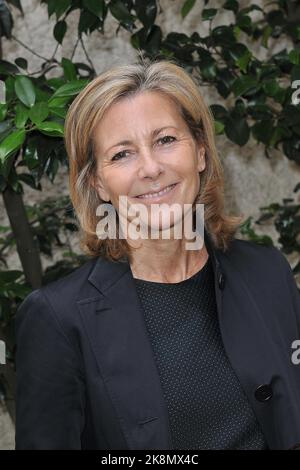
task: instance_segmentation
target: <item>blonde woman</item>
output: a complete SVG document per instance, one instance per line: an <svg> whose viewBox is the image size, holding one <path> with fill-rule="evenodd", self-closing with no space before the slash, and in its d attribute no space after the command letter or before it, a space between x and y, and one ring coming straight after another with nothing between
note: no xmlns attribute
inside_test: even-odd
<svg viewBox="0 0 300 470"><path fill-rule="evenodd" d="M299 339L300 305L298 292L289 264L277 248L260 246L234 237L242 219L225 214L223 192L223 173L214 142L213 120L193 78L172 61L156 61L115 67L99 75L80 93L69 109L65 127L65 139L70 165L70 193L81 231L81 247L91 258L71 274L32 292L24 301L17 312L16 323L17 346L16 449L295 449L300 441L300 366L293 348ZM198 207L204 207L202 241L198 248L188 249L188 237L184 231L175 237L175 229L189 214L194 228L198 220ZM136 219L130 211L136 204L143 208L140 227L147 228L141 233L154 236L138 236L133 229L124 237L124 220L137 229ZM104 220L103 206L116 216L116 225L104 237L98 223ZM161 210L159 219L151 209L155 206ZM182 212L167 212L174 205Z"/></svg>

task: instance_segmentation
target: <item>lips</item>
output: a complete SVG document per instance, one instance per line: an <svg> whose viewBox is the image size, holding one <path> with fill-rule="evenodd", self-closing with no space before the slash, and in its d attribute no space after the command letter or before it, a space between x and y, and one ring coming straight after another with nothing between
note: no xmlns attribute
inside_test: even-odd
<svg viewBox="0 0 300 470"><path fill-rule="evenodd" d="M166 194L175 187L177 183L173 183L165 187L159 191L154 192L154 191L146 193L141 194L137 196L134 197L138 198L149 199L159 197L164 195L165 194Z"/></svg>

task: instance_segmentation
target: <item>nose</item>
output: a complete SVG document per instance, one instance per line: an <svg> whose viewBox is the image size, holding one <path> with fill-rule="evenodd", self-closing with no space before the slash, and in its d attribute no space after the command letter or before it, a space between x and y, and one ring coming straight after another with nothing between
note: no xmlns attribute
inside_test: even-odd
<svg viewBox="0 0 300 470"><path fill-rule="evenodd" d="M144 149L140 151L139 165L138 174L139 178L147 178L156 179L163 171L163 167L162 163L157 160L151 151L152 150L146 149Z"/></svg>

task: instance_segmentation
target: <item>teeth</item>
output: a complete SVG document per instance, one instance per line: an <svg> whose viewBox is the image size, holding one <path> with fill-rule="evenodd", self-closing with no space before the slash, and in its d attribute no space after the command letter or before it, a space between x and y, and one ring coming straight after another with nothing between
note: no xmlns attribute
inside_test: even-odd
<svg viewBox="0 0 300 470"><path fill-rule="evenodd" d="M136 197L143 198L153 198L164 194L170 190L174 185L175 184L173 184L169 186L163 190L159 192L150 194L146 194L138 196Z"/></svg>

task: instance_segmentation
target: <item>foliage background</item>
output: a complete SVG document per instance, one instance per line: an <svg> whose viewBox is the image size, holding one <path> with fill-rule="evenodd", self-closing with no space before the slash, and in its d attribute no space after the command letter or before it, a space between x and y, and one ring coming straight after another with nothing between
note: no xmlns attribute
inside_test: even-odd
<svg viewBox="0 0 300 470"><path fill-rule="evenodd" d="M296 2L281 0L272 2L258 1L249 7L248 2L224 1L129 1L59 0L15 0L8 2L0 1L2 52L4 62L0 62L0 78L6 82L8 104L0 106L0 186L3 197L0 206L0 315L2 332L9 344L6 372L0 375L0 394L7 404L13 403L13 375L14 357L13 316L17 305L32 288L66 273L81 263L68 195L67 163L62 144L63 120L68 105L87 79L113 65L137 60L135 47L139 47L151 56L160 54L174 57L199 79L199 85L207 102L213 106L216 120L217 143L226 178L226 200L229 211L249 217L248 222L241 231L241 236L264 243L274 243L287 255L297 275L299 268L299 201L298 192L300 153L300 105L291 107L291 80L300 79L300 22ZM12 234L10 224L14 227L14 220L21 221L24 216L28 224L18 224ZM267 205L269 210L259 210ZM20 225L25 231L18 232ZM255 223L259 218L263 223Z"/></svg>

